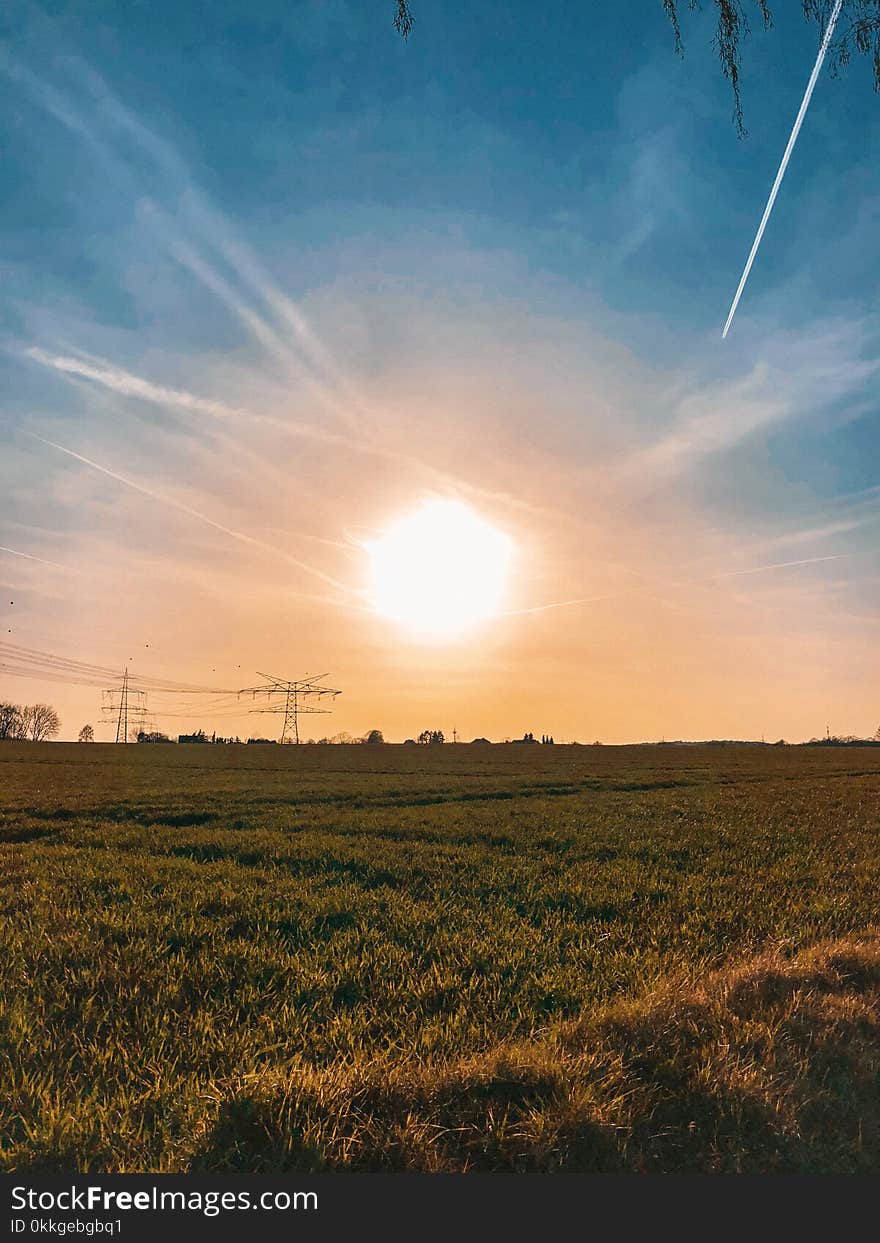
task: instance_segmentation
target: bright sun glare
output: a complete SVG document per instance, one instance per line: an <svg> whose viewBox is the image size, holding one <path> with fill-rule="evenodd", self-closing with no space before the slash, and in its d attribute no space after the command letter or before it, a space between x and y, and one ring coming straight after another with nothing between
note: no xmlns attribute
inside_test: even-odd
<svg viewBox="0 0 880 1243"><path fill-rule="evenodd" d="M406 628L413 637L428 641L454 640L497 613L503 603L514 546L510 538L484 521L474 510L457 501L434 499L425 501L416 511L398 521L381 537L366 544L370 557L372 602L377 612Z"/></svg>

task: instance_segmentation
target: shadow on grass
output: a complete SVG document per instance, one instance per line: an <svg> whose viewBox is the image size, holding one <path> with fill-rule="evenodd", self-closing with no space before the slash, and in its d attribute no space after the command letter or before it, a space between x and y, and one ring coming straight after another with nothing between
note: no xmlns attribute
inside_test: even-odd
<svg viewBox="0 0 880 1243"><path fill-rule="evenodd" d="M496 1051L470 1063L416 1069L385 1063L319 1069L301 1064L249 1078L221 1104L215 1123L189 1164L191 1170L245 1170L550 1171L865 1172L880 1169L880 939L867 938L819 948L789 960L777 952L690 984L669 983L641 1001L618 1005L547 1033L540 1041Z"/></svg>

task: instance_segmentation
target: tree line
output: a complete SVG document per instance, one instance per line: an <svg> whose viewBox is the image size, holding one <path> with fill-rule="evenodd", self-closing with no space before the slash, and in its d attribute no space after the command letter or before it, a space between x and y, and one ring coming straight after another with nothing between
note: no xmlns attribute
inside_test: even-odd
<svg viewBox="0 0 880 1243"><path fill-rule="evenodd" d="M20 705L9 702L0 702L0 741L25 741L40 742L49 740L57 735L61 727L61 721L54 708L46 704Z"/></svg>

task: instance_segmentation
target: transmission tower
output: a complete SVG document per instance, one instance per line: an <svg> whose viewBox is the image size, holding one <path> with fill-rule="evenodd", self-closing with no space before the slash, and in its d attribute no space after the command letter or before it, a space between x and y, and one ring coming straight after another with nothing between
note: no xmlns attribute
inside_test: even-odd
<svg viewBox="0 0 880 1243"><path fill-rule="evenodd" d="M245 688L238 694L251 694L254 699L261 697L265 699L268 707L250 709L251 713L283 715L283 723L279 740L281 744L293 741L296 745L300 744L298 720L300 714L328 714L331 710L313 706L303 701L330 696L334 699L343 692L323 685L323 679L328 675L324 674L311 678L296 680L288 680L265 674L258 673L265 683L255 687Z"/></svg>
<svg viewBox="0 0 880 1243"><path fill-rule="evenodd" d="M116 718L116 743L129 743L129 720L143 724L147 711L144 691L130 687L128 668L126 667L120 685L103 691L103 700L102 711Z"/></svg>

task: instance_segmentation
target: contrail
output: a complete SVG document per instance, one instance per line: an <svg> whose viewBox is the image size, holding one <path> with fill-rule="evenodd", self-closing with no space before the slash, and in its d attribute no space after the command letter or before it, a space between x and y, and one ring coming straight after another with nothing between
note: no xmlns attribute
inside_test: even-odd
<svg viewBox="0 0 880 1243"><path fill-rule="evenodd" d="M69 570L72 568L25 552L12 549L4 546L0 546L0 553L5 553L63 570Z"/></svg>
<svg viewBox="0 0 880 1243"><path fill-rule="evenodd" d="M857 554L849 553L843 553L795 560L759 566L748 569L726 572L711 576L715 578L727 578L754 574L781 569L834 561L851 557ZM699 580L700 582L712 580Z"/></svg>
<svg viewBox="0 0 880 1243"><path fill-rule="evenodd" d="M353 590L345 584L325 573L254 537L226 526L190 506L159 493L68 448L33 433L26 433L34 439L88 466L93 469L159 503L176 510L200 521L233 539L254 546L279 557L306 572L317 577L328 584L348 594ZM342 603L317 597L303 597L318 600L323 603Z"/></svg>
<svg viewBox="0 0 880 1243"><path fill-rule="evenodd" d="M722 333L722 339L726 338L748 278L798 136L831 39L842 7L843 0L836 0L832 14L824 35L803 99L798 112L750 252Z"/></svg>
<svg viewBox="0 0 880 1243"><path fill-rule="evenodd" d="M710 576L698 579L666 584L669 589L675 590L683 588L707 585L720 579L749 575L849 558L858 555L853 553L843 553L768 564L736 571L721 572ZM656 600L666 605L670 603L664 599L643 590L634 588L607 594L576 598L525 608L505 611L496 616L510 616L531 614L617 599L636 597Z"/></svg>
<svg viewBox="0 0 880 1243"><path fill-rule="evenodd" d="M453 476L407 452L385 447L374 440L361 440L339 433L327 431L314 424L292 421L234 406L189 392L160 385L127 371L113 363L54 354L35 345L20 350L22 356L59 373L88 380L126 397L132 397L166 408L176 408L189 412L203 413L221 420L238 420L266 425L291 436L309 439L354 453L402 464L432 476L448 489L531 513L550 514L555 512L507 492L479 487Z"/></svg>

